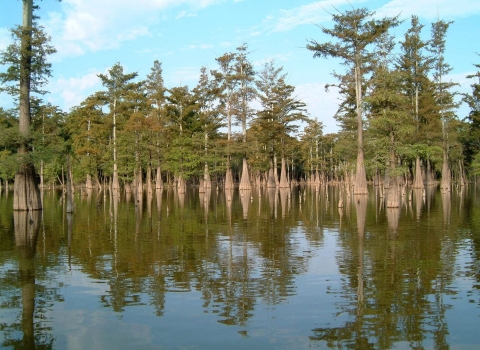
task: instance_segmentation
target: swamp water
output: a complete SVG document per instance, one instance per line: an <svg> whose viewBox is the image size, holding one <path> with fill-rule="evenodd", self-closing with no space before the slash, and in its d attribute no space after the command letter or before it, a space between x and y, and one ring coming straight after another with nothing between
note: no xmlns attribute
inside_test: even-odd
<svg viewBox="0 0 480 350"><path fill-rule="evenodd" d="M400 208L388 210L377 189L370 188L370 196L349 197L340 187L296 188L291 191L213 192L203 194L193 190L181 196L169 189L135 200L124 196L118 201L94 192L75 196L75 213L66 214L58 193L45 192L43 212L21 213L12 211L13 195L2 192L0 199L0 348L15 349L294 349L319 348L392 349L480 349L480 190L472 186L467 190L444 194L433 188L406 196ZM344 204L342 210L337 207L341 196Z"/></svg>

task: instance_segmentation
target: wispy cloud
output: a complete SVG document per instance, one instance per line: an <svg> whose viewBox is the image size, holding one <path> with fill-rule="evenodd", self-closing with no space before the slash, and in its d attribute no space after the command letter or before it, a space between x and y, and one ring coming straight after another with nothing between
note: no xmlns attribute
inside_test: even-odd
<svg viewBox="0 0 480 350"><path fill-rule="evenodd" d="M165 80L167 86L195 85L200 75L200 67L188 66L190 67L184 67L171 72L166 75Z"/></svg>
<svg viewBox="0 0 480 350"><path fill-rule="evenodd" d="M57 104L64 105L64 109L69 109L74 106L80 104L91 92L95 87L100 88L101 84L97 74L101 72L91 72L79 77L65 78L61 77L56 80L51 82L49 88L52 93L52 96L60 96L62 101L53 101Z"/></svg>
<svg viewBox="0 0 480 350"><path fill-rule="evenodd" d="M297 86L295 91L298 98L307 104L307 108L309 113L312 118L315 118L324 123L325 128L324 132L327 133L337 132L339 128L336 123L334 116L337 111L338 107L339 96L338 92L335 88L331 88L327 93L325 90L325 83L309 83Z"/></svg>
<svg viewBox="0 0 480 350"><path fill-rule="evenodd" d="M149 27L165 18L165 9L187 5L189 10L180 12L178 18L195 15L195 11L223 1L223 0L98 0L63 0L61 4L62 12L50 12L43 23L52 37L53 45L58 49L57 58L82 55L87 52L94 52L107 49L117 48L122 42L134 40L140 37L151 36Z"/></svg>
<svg viewBox="0 0 480 350"><path fill-rule="evenodd" d="M279 16L271 16L266 18L265 22L270 24L272 32L279 32L291 30L297 26L304 24L319 23L325 22L331 20L331 16L330 11L337 11L334 9L347 5L351 5L355 3L362 2L362 0L324 0L314 2L291 9L281 11Z"/></svg>
<svg viewBox="0 0 480 350"><path fill-rule="evenodd" d="M286 53L271 55L267 57L253 62L254 67L258 68L262 67L267 63L273 61L278 62L276 63L289 61L293 56L294 58L294 53L292 52L288 52ZM281 67L281 64L277 64L280 65Z"/></svg>
<svg viewBox="0 0 480 350"><path fill-rule="evenodd" d="M194 17L198 15L195 13L185 11L181 11L176 17L177 20L183 18Z"/></svg>
<svg viewBox="0 0 480 350"><path fill-rule="evenodd" d="M447 18L464 17L477 14L480 14L480 1L472 0L457 0L453 1L449 0L393 0L380 7L376 12L378 16L394 16L401 13L403 17L408 17L412 15L416 15L422 18L430 19L432 20L438 17L443 18Z"/></svg>

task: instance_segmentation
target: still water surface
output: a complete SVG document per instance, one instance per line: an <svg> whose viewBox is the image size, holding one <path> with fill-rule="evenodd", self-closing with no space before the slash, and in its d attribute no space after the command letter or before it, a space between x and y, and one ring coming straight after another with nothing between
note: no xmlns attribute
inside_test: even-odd
<svg viewBox="0 0 480 350"><path fill-rule="evenodd" d="M467 190L443 194L435 189L409 194L400 209L387 209L377 190L371 187L369 196L351 197L341 188L296 188L291 191L261 191L227 194L221 191L203 194L193 190L181 196L168 189L136 200L124 197L118 202L100 193L76 194L74 215L66 214L58 193L44 192L44 212L25 214L12 212L12 193L0 196L0 347L14 349L287 349L328 348L381 349L480 349L480 192L473 186ZM344 202L343 210L337 206L340 196Z"/></svg>

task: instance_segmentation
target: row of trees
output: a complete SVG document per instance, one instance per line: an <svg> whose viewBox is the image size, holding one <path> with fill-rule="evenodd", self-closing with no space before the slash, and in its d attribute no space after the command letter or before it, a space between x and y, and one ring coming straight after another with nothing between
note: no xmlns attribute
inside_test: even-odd
<svg viewBox="0 0 480 350"><path fill-rule="evenodd" d="M104 89L91 95L67 113L21 91L39 93L51 70L45 58L55 50L48 45L48 37L34 21L12 31L14 42L1 56L1 63L9 68L1 75L2 89L18 97L19 110L0 110L0 178L7 182L22 173L35 180L35 169L39 170L42 185L64 182L67 172L66 160L70 154L74 180L89 188L107 183L114 189L139 190L161 188L166 181L184 191L187 181L203 189L211 187L213 180L228 189L238 185L241 190L263 184L269 187L289 187L291 182L304 180L315 183L330 181L352 181L356 195L367 193L367 179L390 186L410 181L416 189L431 184L441 175L441 188L450 189L452 178L463 185L466 171L473 175L480 171L479 118L479 84L474 83L472 93L463 97L472 112L463 121L456 115L455 84L445 78L452 68L445 60L446 34L451 23L439 20L431 25L431 40L422 40L423 26L415 15L399 46L388 30L400 24L398 18L374 19L374 13L364 8L333 14L334 27L321 29L336 41L323 43L311 39L306 47L317 57L339 57L346 68L344 72L334 72L341 101L335 117L341 129L338 133L324 135L322 122L308 116L305 104L295 94L295 87L287 83L287 74L273 62L268 62L256 73L249 57L248 47L245 43L233 51L216 58L216 70L202 67L196 87L181 86L165 87L161 62L155 61L150 73L142 80L137 73L126 73L120 63L113 65L106 74L98 74ZM24 74L29 85L25 88ZM23 120L31 119L31 126ZM28 203L16 208L27 208Z"/></svg>

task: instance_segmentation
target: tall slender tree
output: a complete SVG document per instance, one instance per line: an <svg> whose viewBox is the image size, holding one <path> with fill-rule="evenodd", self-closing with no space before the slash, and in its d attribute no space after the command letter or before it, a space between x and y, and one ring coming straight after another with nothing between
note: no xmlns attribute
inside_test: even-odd
<svg viewBox="0 0 480 350"><path fill-rule="evenodd" d="M253 84L255 72L254 72L252 63L248 59L248 46L245 43L237 48L235 66L235 78L237 81L237 87L235 95L236 107L236 116L241 125L242 133L242 141L245 149L247 140L247 122L253 114L253 110L250 106L250 102L254 99L256 93ZM250 190L251 186L248 168L246 150L243 151L242 172L239 188L241 190Z"/></svg>
<svg viewBox="0 0 480 350"><path fill-rule="evenodd" d="M455 141L455 137L451 130L455 123L455 110L458 105L454 100L454 93L450 90L458 84L446 80L446 76L452 69L450 65L445 61L446 41L446 36L449 26L454 22L448 22L441 20L437 20L432 26L431 30L432 36L428 50L432 53L433 65L433 75L435 86L435 95L439 110L442 128L442 178L440 187L445 190L449 190L451 186L451 170L449 164L449 149Z"/></svg>
<svg viewBox="0 0 480 350"><path fill-rule="evenodd" d="M31 117L30 97L32 92L37 93L46 93L40 89L47 83L47 79L51 74L51 64L47 62L47 56L56 50L48 44L50 39L35 22L33 12L35 7L32 0L23 0L23 16L22 25L12 31L14 42L1 55L0 63L10 66L5 73L0 74L0 80L4 86L1 88L14 96L18 96L19 110L19 132L21 136L18 149L18 158L19 168L15 176L14 195L14 210L37 210L42 208L38 185L36 169L30 156L29 157L31 135L30 131Z"/></svg>
<svg viewBox="0 0 480 350"><path fill-rule="evenodd" d="M286 149L289 139L299 127L299 121L307 121L305 104L294 96L295 87L286 83L287 74L282 72L284 67L276 67L274 62L270 61L265 64L256 82L258 92L258 96L262 109L257 111L258 121L260 128L264 134L263 138L266 146L270 150L271 171L270 173L275 176L275 181L269 181L270 186L276 185L277 181L273 158L276 153L281 154L281 168L279 185L280 189L289 187L286 174Z"/></svg>
<svg viewBox="0 0 480 350"><path fill-rule="evenodd" d="M353 70L355 82L357 125L357 157L356 170L354 182L354 194L368 194L364 158L363 125L363 104L364 92L362 88L363 81L368 69L368 65L371 60L371 52L368 51L368 47L376 41L380 36L391 28L399 25L398 16L392 18L374 19L374 13L365 8L360 9L354 9L336 14L332 14L332 18L335 23L333 29L330 29L322 27L322 31L336 39L336 43L329 42L325 43L320 43L314 40L310 40L306 48L314 52L314 57L327 57L341 58L345 64Z"/></svg>
<svg viewBox="0 0 480 350"><path fill-rule="evenodd" d="M145 86L147 93L147 97L151 108L150 117L153 118L156 123L151 122L155 125L155 150L157 160L156 173L156 181L155 185L157 190L163 187L161 172L162 144L162 133L165 120L165 95L166 89L164 85L162 63L155 59L151 72L147 77L145 82Z"/></svg>
<svg viewBox="0 0 480 350"><path fill-rule="evenodd" d="M395 65L402 74L402 88L409 101L409 112L411 119L415 131L411 134L410 144L409 148L415 161L415 165L413 187L419 189L423 189L425 183L431 184L430 171L430 160L438 135L438 129L435 121L439 120L437 115L438 109L435 102L434 91L434 87L428 75L432 66L432 59L426 51L429 43L421 39L421 32L424 26L419 21L418 16L412 16L411 21L411 25L404 36L404 40L400 42L400 47L401 53ZM427 164L426 178L424 183L422 167L422 158Z"/></svg>
<svg viewBox="0 0 480 350"><path fill-rule="evenodd" d="M235 59L235 53L226 53L216 59L220 69L211 72L220 88L218 93L218 97L220 105L220 110L227 124L227 147L226 168L225 181L224 185L225 189L233 189L234 186L231 165L231 144L233 140L232 137L232 123L234 115L235 97L235 90L237 82L235 78L235 71L234 67Z"/></svg>
<svg viewBox="0 0 480 350"><path fill-rule="evenodd" d="M209 166L209 160L212 158L209 152L211 147L211 138L217 133L219 128L224 125L222 122L217 103L217 96L219 89L217 82L213 79L211 79L206 68L207 67L201 67L199 82L193 91L195 95L198 106L198 116L202 130L203 142L204 167L203 178L203 186L201 186L200 191L207 189L212 187Z"/></svg>
<svg viewBox="0 0 480 350"><path fill-rule="evenodd" d="M464 151L463 151L467 166L470 166L472 174L476 175L480 175L480 64L474 64L478 71L474 74L468 75L467 78L474 80L471 86L472 91L468 94L464 94L462 99L468 106L470 110L468 115L464 118L467 124L467 129L464 138Z"/></svg>
<svg viewBox="0 0 480 350"><path fill-rule="evenodd" d="M117 151L117 131L118 113L122 110L119 105L126 101L126 97L130 90L132 90L134 83L132 80L136 78L138 74L136 72L124 74L122 65L118 62L109 69L107 74L100 74L98 75L107 91L105 93L106 98L110 108L110 113L112 117L112 135L113 157L113 166L112 189L118 191L120 187L118 174Z"/></svg>

